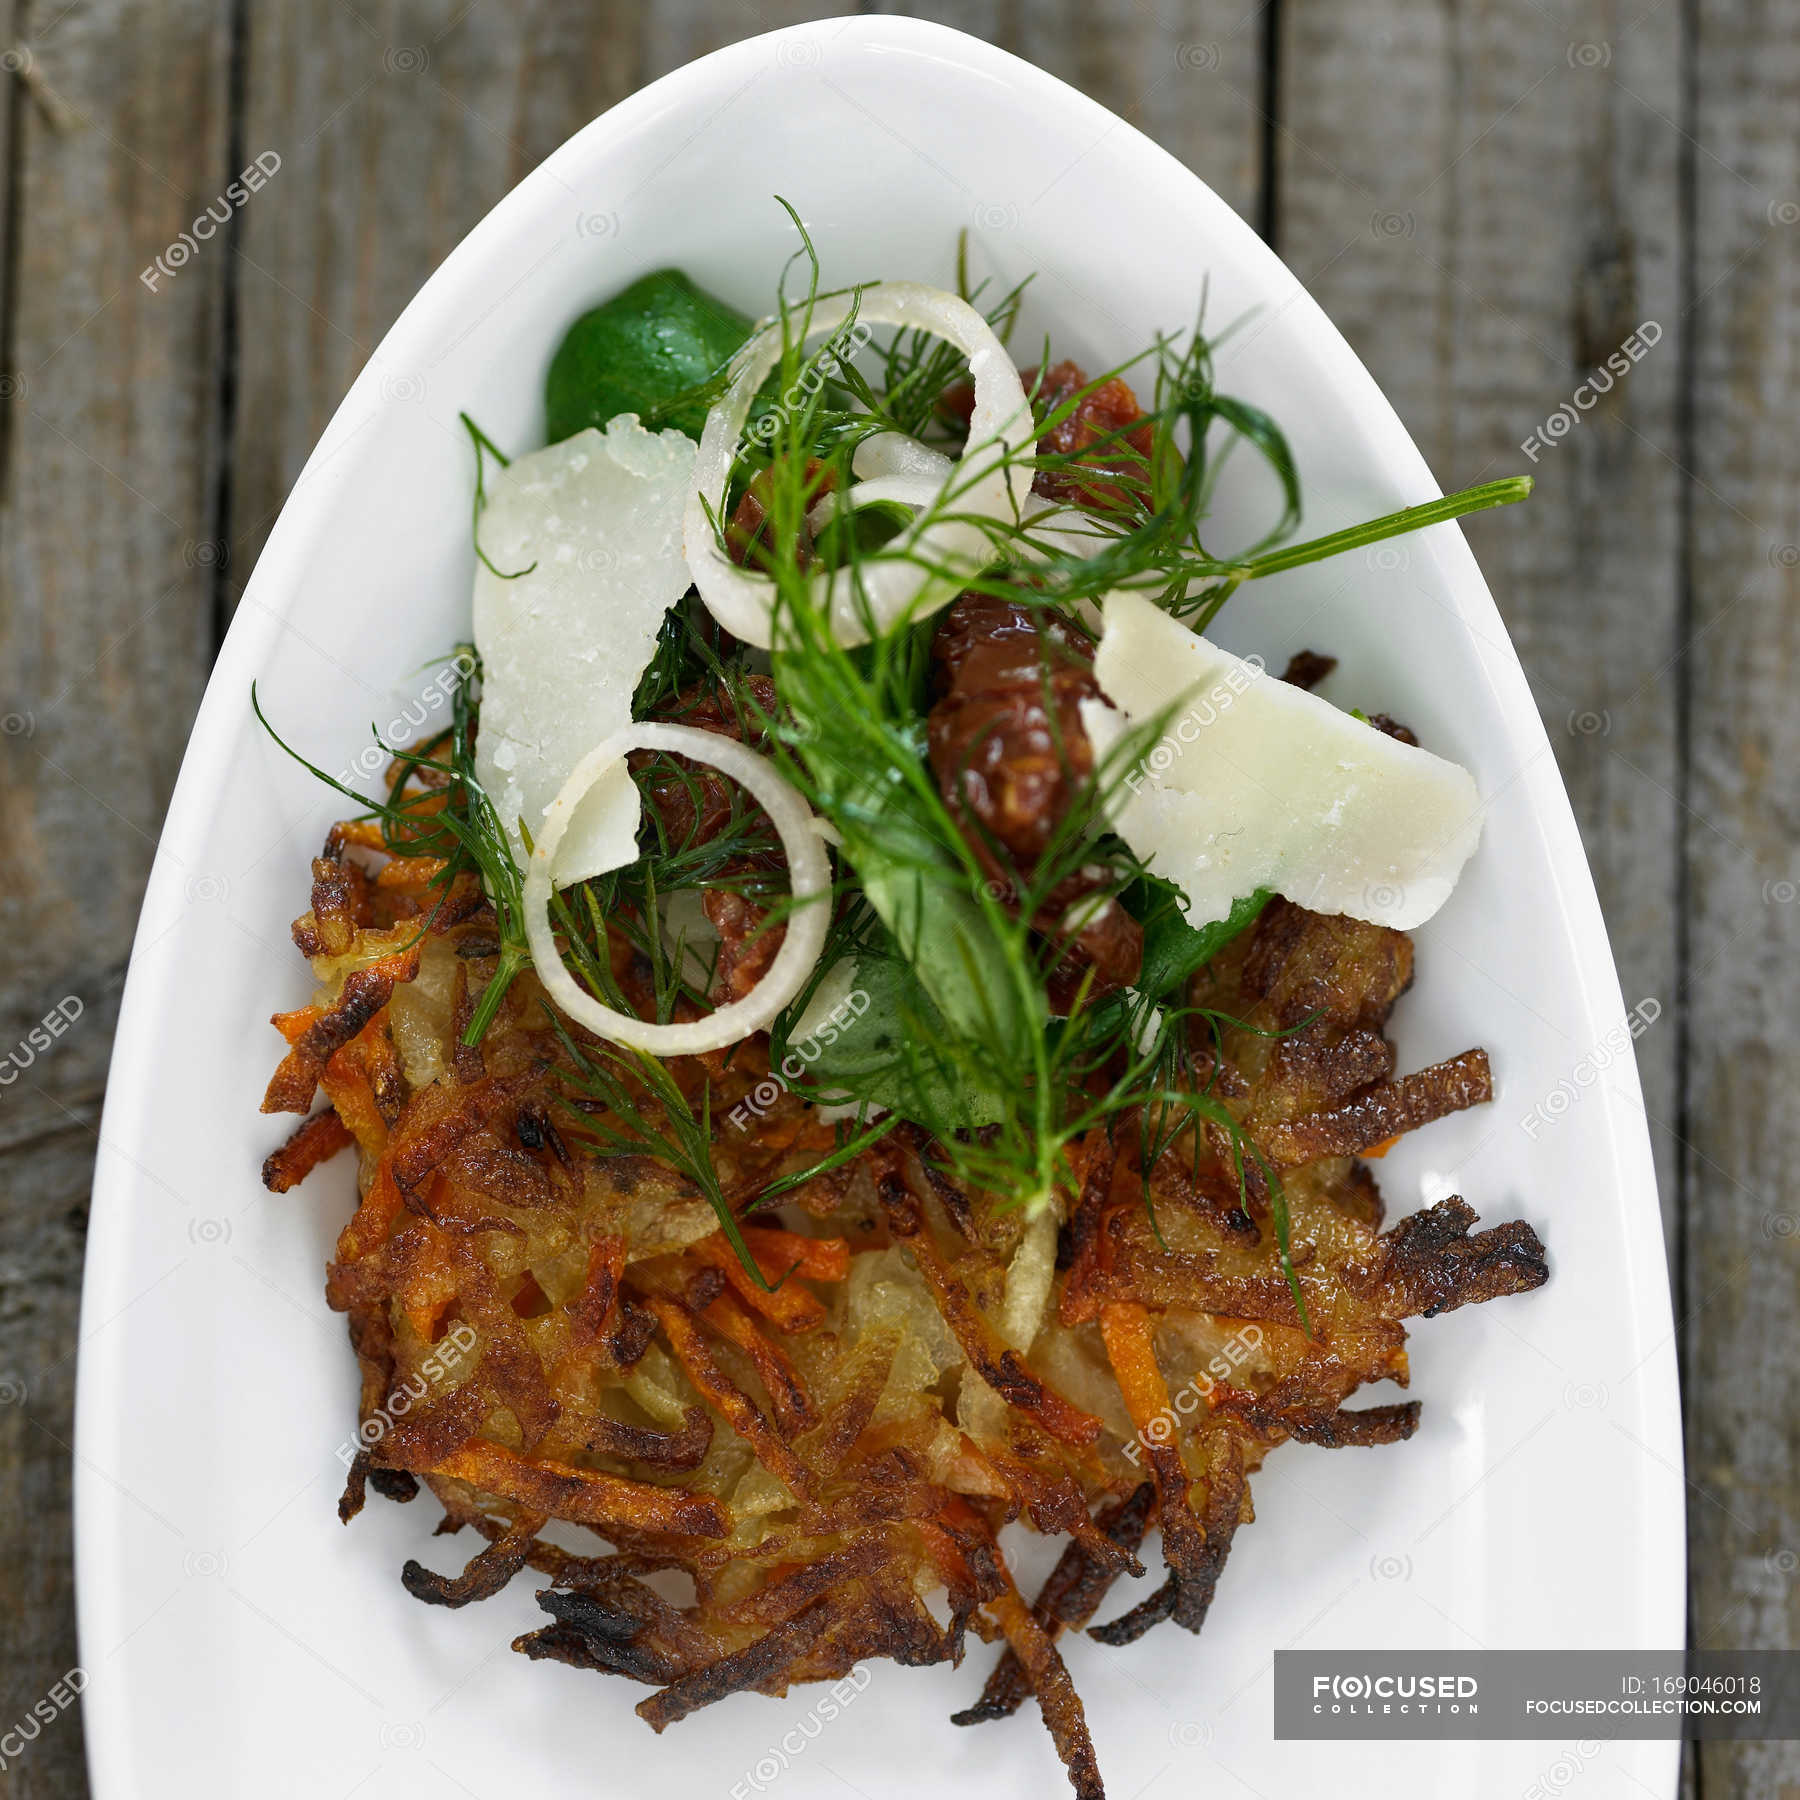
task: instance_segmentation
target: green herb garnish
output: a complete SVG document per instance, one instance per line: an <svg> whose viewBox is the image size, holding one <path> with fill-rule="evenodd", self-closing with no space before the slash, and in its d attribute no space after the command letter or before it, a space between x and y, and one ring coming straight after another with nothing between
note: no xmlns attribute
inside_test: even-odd
<svg viewBox="0 0 1800 1800"><path fill-rule="evenodd" d="M1093 630L1093 604L1119 588L1140 592L1202 631L1241 584L1526 496L1529 478L1499 480L1300 543L1301 476L1280 426L1252 403L1219 392L1201 323L1051 403L1037 391L1029 441L996 451L1013 487L1014 509L1001 518L971 515L963 466L926 508L832 509L808 527L822 497L854 485L853 452L872 432L895 429L954 450L960 430L943 397L964 372L960 353L920 330L877 336L853 363L840 355L856 306L829 343L805 349L820 291L818 260L793 208L800 296L777 296L781 354L760 396L716 532L752 482L766 521L751 552L774 585L773 689L692 594L670 612L634 700L633 717L731 719L743 739L763 742L835 837L841 882L826 950L809 986L770 1031L775 1066L800 1059L804 1093L860 1108L825 1158L770 1183L750 1204L767 1205L909 1121L940 1147L944 1172L1002 1205L1042 1206L1071 1182L1069 1147L1096 1127L1136 1129L1148 1212L1152 1170L1188 1133L1198 1168L1207 1131L1226 1135L1241 1197L1260 1186L1302 1326L1310 1332L1281 1181L1215 1089L1226 1019L1182 1004L1194 975L1259 916L1269 893L1242 896L1223 920L1190 925L1179 889L1151 873L1106 826L1125 776L1163 722L1151 720L1102 762L1039 853L1024 864L945 798L925 753L934 609L959 590L1044 610L1066 630ZM759 810L684 765L652 756L633 771L646 799L637 863L555 895L552 912L572 970L612 1007L628 1010L613 964L618 944L635 951L655 1018L708 1002L714 968L670 922L672 899L727 888L753 899L772 929L785 915L778 843ZM625 412L697 435L751 323L676 271L660 271L581 317L556 353L545 388L551 442ZM306 764L378 820L392 854L444 858L437 885L476 872L499 923L500 961L464 1037L477 1042L526 959L517 861L473 770L473 673L458 686L442 756L405 752L385 800L369 800ZM552 1018L589 1106L576 1108L601 1153L643 1153L684 1173L708 1198L741 1259L760 1282L712 1161L711 1085L692 1101L666 1066L636 1051L581 1046ZM1143 964L1132 991L1100 995L1072 958L1072 927L1047 926L1079 869L1088 906L1125 905L1143 927ZM870 568L910 560L926 579L915 613L846 649L814 589L822 571L865 596ZM1246 448L1274 475L1281 507L1259 540L1234 556L1214 553L1203 535L1221 467ZM1151 394L1145 416L1067 454L1040 448L1099 387L1123 375ZM867 1003L855 1028L795 1039L810 999L846 963ZM974 524L990 546L981 567L933 565L932 526ZM475 523L479 527L486 457L507 458L464 416L476 454ZM1018 325L1023 283L985 307L1003 338ZM441 781L448 803L405 793L410 775ZM1199 1020L1212 1035L1213 1060L1203 1072L1191 1041ZM671 827L656 796L708 829ZM958 292L980 305L962 245Z"/></svg>
<svg viewBox="0 0 1800 1800"><path fill-rule="evenodd" d="M665 1064L646 1052L612 1044L578 1045L555 1013L546 1005L545 1014L572 1067L574 1086L605 1110L597 1114L565 1102L580 1133L603 1155L642 1155L664 1164L688 1179L712 1207L721 1229L745 1269L765 1291L774 1291L748 1249L714 1163L710 1083L702 1084L697 1111Z"/></svg>
<svg viewBox="0 0 1800 1800"><path fill-rule="evenodd" d="M477 1003L461 1041L470 1047L482 1039L515 977L531 963L523 923L522 878L494 806L477 779L474 767L474 731L480 664L473 646L460 645L451 657L459 676L451 694L451 720L442 757L424 753L426 748L388 746L377 727L370 726L374 743L394 759L385 800L366 797L308 760L284 740L263 714L254 681L250 692L255 716L274 742L297 763L360 807L356 818L380 821L384 851L398 859L440 859L444 865L427 884L439 897L420 927L419 938L427 933L454 881L466 872L475 874L494 913L499 944L497 968ZM442 785L412 786L421 774L437 777Z"/></svg>
<svg viewBox="0 0 1800 1800"><path fill-rule="evenodd" d="M712 401L710 385L752 332L752 322L700 287L680 270L666 269L646 275L603 304L584 314L570 327L552 361L545 388L547 441L554 444L590 426L602 429L619 413L635 413L646 428L671 427L697 439Z"/></svg>

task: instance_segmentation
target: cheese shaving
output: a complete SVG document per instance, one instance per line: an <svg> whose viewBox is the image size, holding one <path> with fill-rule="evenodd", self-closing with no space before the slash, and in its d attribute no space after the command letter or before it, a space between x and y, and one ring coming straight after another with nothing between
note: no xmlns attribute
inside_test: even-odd
<svg viewBox="0 0 1800 1800"><path fill-rule="evenodd" d="M474 629L483 667L481 726L476 749L476 771L523 865L525 853L518 822L535 838L546 810L585 751L630 722L633 691L651 658L664 615L689 585L680 547L682 512L693 481L695 445L679 431L649 432L630 414L515 460L494 478L477 525L482 552L474 583ZM554 879L562 887L636 859L639 796L622 763L592 788L565 833Z"/></svg>
<svg viewBox="0 0 1800 1800"><path fill-rule="evenodd" d="M1107 702L1083 701L1081 718L1100 759L1136 752L1136 761L1117 771L1107 808L1111 824L1154 872L1177 884L1191 904L1187 922L1197 927L1226 917L1234 900L1266 887L1303 906L1409 931L1429 918L1445 903L1480 836L1481 803L1473 777L1459 765L1388 736L1314 695L1220 649L1141 596L1117 591L1107 598L1094 673ZM1133 728L1161 719L1161 735L1119 751Z"/></svg>

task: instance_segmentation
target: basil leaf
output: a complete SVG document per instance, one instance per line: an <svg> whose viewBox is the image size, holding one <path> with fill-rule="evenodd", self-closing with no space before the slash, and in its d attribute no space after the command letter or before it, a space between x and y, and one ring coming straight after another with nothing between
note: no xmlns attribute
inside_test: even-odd
<svg viewBox="0 0 1800 1800"><path fill-rule="evenodd" d="M548 442L558 442L586 428L603 426L620 413L635 412L646 429L673 427L697 439L722 381L724 366L751 334L752 322L694 284L682 271L668 268L643 277L610 300L579 317L567 332L550 365L545 391Z"/></svg>
<svg viewBox="0 0 1800 1800"><path fill-rule="evenodd" d="M955 1035L909 965L895 954L865 949L857 953L852 994L808 1039L782 1044L781 1074L792 1078L804 1064L804 1080L824 1100L846 1099L884 1107L904 1118L927 1121L939 1129L976 1127L1002 1118L1004 1103L982 1080L978 1069L955 1055Z"/></svg>
<svg viewBox="0 0 1800 1800"><path fill-rule="evenodd" d="M1142 968L1136 987L1150 1000L1159 1000L1182 989L1190 977L1257 919L1271 896L1271 890L1260 889L1235 901L1226 918L1196 928L1186 923L1187 900L1175 885L1159 877L1143 876L1125 893L1124 904L1142 924L1144 938Z"/></svg>

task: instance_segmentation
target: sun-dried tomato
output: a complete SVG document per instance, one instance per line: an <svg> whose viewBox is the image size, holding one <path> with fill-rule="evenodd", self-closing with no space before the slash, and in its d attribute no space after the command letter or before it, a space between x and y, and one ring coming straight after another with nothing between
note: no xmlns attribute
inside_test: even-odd
<svg viewBox="0 0 1800 1800"><path fill-rule="evenodd" d="M970 593L950 607L934 638L933 654L940 697L928 717L929 757L941 790L992 880L1012 899L1053 844L1093 772L1093 750L1080 718L1080 703L1099 696L1086 641L1047 610ZM1097 898L1112 881L1110 869L1081 867L1060 881L1039 902L1033 923L1066 949L1054 973L1055 998L1070 999L1089 967L1100 990L1131 983L1141 967L1142 930L1114 897Z"/></svg>

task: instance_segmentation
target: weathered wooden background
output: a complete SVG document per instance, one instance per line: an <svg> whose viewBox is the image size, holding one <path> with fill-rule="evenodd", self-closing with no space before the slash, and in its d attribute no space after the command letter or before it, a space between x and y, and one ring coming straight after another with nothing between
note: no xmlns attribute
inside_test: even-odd
<svg viewBox="0 0 1800 1800"><path fill-rule="evenodd" d="M1800 4L1783 0L978 0L921 8L1040 62L1144 127L1258 224L1362 352L1447 488L1527 466L1519 445L1637 324L1660 324L1660 344L1578 427L1543 451L1530 518L1476 519L1469 531L1530 673L1585 832L1630 1002L1656 997L1665 1013L1639 1046L1671 1253L1687 1400L1694 1635L1709 1646L1800 1645L1800 1305L1797 1222L1783 1177L1800 1152L1796 815L1800 808ZM74 1662L68 1508L78 1280L108 1041L142 884L213 650L290 482L349 382L425 275L508 188L580 124L650 78L724 42L843 8L717 0L0 0L0 1054L67 995L86 1010L53 1052L0 1091L0 1713L9 1722ZM273 147L283 171L200 256L151 294L138 274L253 155ZM1800 1797L1800 1746L1718 1746L1689 1759L1691 1790L1713 1800ZM77 1726L65 1717L0 1779L20 1799L87 1793Z"/></svg>

